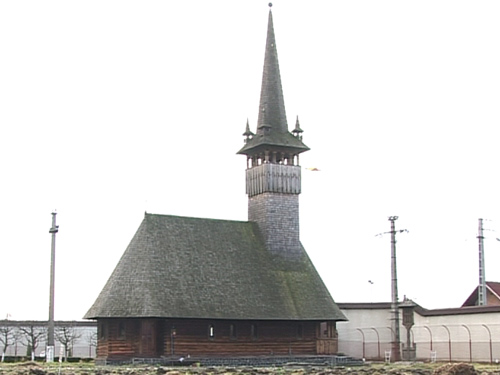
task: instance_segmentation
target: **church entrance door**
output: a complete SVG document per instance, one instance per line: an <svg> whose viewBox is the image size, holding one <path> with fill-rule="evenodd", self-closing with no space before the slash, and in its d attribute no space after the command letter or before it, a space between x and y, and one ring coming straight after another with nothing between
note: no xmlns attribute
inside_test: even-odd
<svg viewBox="0 0 500 375"><path fill-rule="evenodd" d="M158 353L157 340L158 331L157 333L158 325L158 321L150 319L146 319L141 321L141 331L140 350L140 354L144 357L156 357Z"/></svg>

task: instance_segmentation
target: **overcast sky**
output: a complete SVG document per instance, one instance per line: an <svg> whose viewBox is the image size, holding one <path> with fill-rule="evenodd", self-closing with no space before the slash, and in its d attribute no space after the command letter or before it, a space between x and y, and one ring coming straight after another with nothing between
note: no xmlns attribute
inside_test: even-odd
<svg viewBox="0 0 500 375"><path fill-rule="evenodd" d="M0 261L0 319L48 319L51 211L57 210L56 319L81 319L97 297L142 220L144 212L247 221L247 200L244 183L245 158L235 154L241 148L247 117L253 131L256 127L268 13L267 1L0 1L0 166L1 170ZM310 151L302 155L301 239L336 302L365 302L390 301L390 235L375 236L391 229L387 216L398 215L397 228L410 230L398 235L397 252L400 300L405 295L426 308L459 307L478 284L477 218L485 218L486 280L500 282L500 232L500 218L499 137L500 111L500 5L499 1L384 1L364 0L308 2L276 0L272 8L289 128L298 114Z"/></svg>

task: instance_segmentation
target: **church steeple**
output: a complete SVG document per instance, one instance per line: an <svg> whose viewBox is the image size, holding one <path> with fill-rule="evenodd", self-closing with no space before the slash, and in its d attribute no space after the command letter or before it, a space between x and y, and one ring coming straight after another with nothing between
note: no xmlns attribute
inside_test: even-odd
<svg viewBox="0 0 500 375"><path fill-rule="evenodd" d="M290 160L294 159L296 155L309 149L298 137L294 137L289 131L287 121L280 73L272 13L270 8L269 12L267 36L262 81L258 119L256 134L249 140L247 140L244 146L238 153L247 155L247 157L255 160L265 158L265 154L274 152L286 154L286 158ZM283 161L279 156L277 162Z"/></svg>
<svg viewBox="0 0 500 375"><path fill-rule="evenodd" d="M299 237L299 205L298 198L301 191L301 169L299 165L299 154L310 149L302 141L302 130L297 120L295 128L291 133L288 129L278 59L272 13L270 9L269 14L267 36L262 81L257 128L255 134L250 131L247 119L246 129L244 133L245 143L238 153L247 155L246 190L249 198L248 213L248 220L256 222L262 234L268 250L273 254L286 259L294 259L303 256L304 252Z"/></svg>
<svg viewBox="0 0 500 375"><path fill-rule="evenodd" d="M268 126L276 133L287 133L288 129L280 74L272 14L271 10L269 10L268 26L264 64L258 120L257 131L264 134Z"/></svg>

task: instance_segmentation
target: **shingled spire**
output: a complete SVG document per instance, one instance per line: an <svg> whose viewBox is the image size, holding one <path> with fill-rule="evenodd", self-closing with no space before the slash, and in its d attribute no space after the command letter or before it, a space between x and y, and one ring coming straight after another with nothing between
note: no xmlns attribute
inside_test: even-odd
<svg viewBox="0 0 500 375"><path fill-rule="evenodd" d="M270 9L269 14L267 36L265 56L259 110L258 123L257 128L258 132L265 133L267 127L278 133L288 133L288 128L282 88L275 37L272 14Z"/></svg>
<svg viewBox="0 0 500 375"><path fill-rule="evenodd" d="M301 169L299 165L299 154L310 149L302 141L302 130L297 123L293 133L288 130L278 59L272 13L270 9L269 16L262 82L257 129L255 134L250 134L247 121L247 129L244 134L245 138L245 144L238 154L247 155L246 190L249 197L248 216L249 220L257 223L266 243L267 248L272 254L289 259L296 259L304 256L304 251L299 239L299 207L298 196L301 191Z"/></svg>
<svg viewBox="0 0 500 375"><path fill-rule="evenodd" d="M264 63L259 110L258 121L256 134L252 139L247 141L243 148L237 154L245 154L255 161L260 158L264 161L266 152L270 154L277 153L277 159L267 161L278 163L283 161L283 158L292 159L300 153L310 149L298 138L292 135L288 130L284 99L281 81L272 13L269 9L268 27Z"/></svg>

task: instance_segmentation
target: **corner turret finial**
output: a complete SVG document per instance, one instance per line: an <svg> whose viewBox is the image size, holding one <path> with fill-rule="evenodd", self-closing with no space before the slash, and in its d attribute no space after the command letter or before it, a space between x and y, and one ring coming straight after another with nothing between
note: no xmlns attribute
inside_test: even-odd
<svg viewBox="0 0 500 375"><path fill-rule="evenodd" d="M254 133L250 131L250 129L248 119L247 120L245 133L244 131L243 136L245 136L245 143L246 143L253 138L254 134Z"/></svg>
<svg viewBox="0 0 500 375"><path fill-rule="evenodd" d="M302 135L303 131L300 127L299 119L297 115L295 128L292 132L297 139L302 140Z"/></svg>

